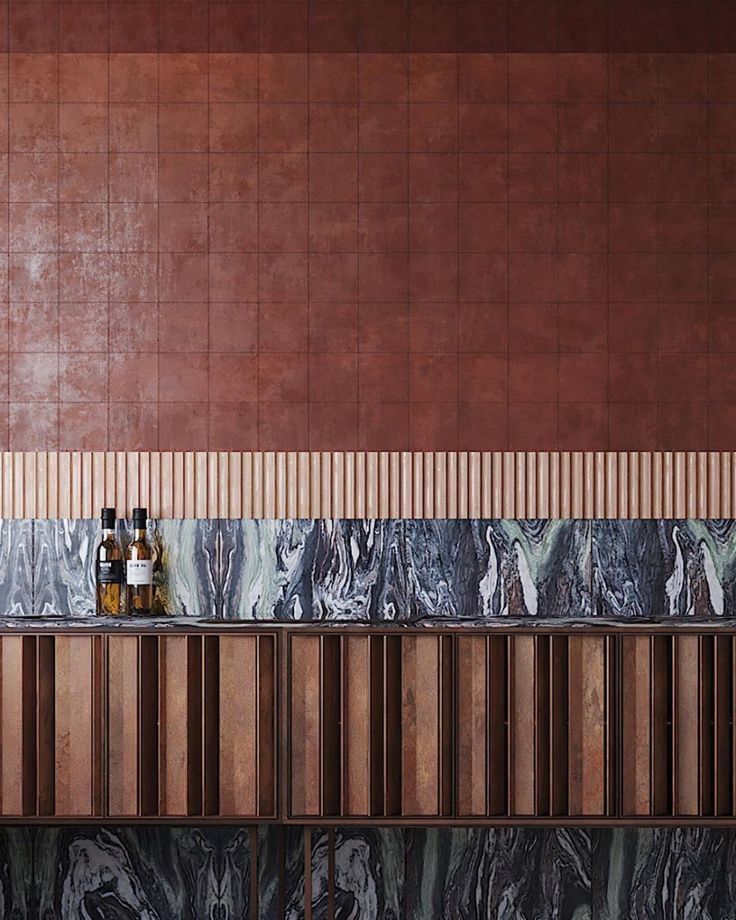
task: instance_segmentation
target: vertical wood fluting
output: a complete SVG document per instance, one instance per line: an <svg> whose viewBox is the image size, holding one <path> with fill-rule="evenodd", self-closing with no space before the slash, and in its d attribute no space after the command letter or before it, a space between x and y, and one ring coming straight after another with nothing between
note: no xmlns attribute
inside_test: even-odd
<svg viewBox="0 0 736 920"><path fill-rule="evenodd" d="M536 759L537 755L536 711L537 697L536 640L535 636L520 635L511 638L511 695L510 718L511 748L511 813L520 816L531 816L536 813L537 769Z"/></svg>
<svg viewBox="0 0 736 920"><path fill-rule="evenodd" d="M321 655L321 642L319 636L292 636L290 653L290 694L289 698L290 716L290 811L296 816L320 815L321 806L321 717L320 713L322 702L320 689Z"/></svg>
<svg viewBox="0 0 736 920"><path fill-rule="evenodd" d="M222 636L219 640L219 795L220 815L257 816L259 809L258 744L258 639L254 636Z"/></svg>
<svg viewBox="0 0 736 920"><path fill-rule="evenodd" d="M107 656L107 734L108 814L115 816L137 816L140 810L139 791L139 737L141 728L139 714L140 671L139 666L139 639L135 636L116 635L108 637Z"/></svg>
<svg viewBox="0 0 736 920"><path fill-rule="evenodd" d="M344 768L342 813L347 816L370 815L371 719L370 705L371 697L371 674L370 641L368 636L346 636L343 641L343 716L342 753Z"/></svg>
<svg viewBox="0 0 736 920"><path fill-rule="evenodd" d="M606 742L606 639L602 637L573 637L568 638L569 649L569 814L578 816L587 815L603 815L607 812L605 798L607 757Z"/></svg>
<svg viewBox="0 0 736 920"><path fill-rule="evenodd" d="M457 811L460 816L483 816L487 813L488 729L488 664L487 647L488 639L484 636L459 636L456 640L457 708Z"/></svg>
<svg viewBox="0 0 736 920"><path fill-rule="evenodd" d="M440 812L440 641L436 636L413 636L402 637L402 814L409 816L437 816Z"/></svg>

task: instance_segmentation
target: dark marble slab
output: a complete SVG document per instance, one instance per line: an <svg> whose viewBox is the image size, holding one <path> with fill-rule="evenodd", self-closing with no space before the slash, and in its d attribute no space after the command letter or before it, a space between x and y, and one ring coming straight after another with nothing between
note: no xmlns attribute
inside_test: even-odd
<svg viewBox="0 0 736 920"><path fill-rule="evenodd" d="M595 521L592 528L594 605L596 614L607 616L734 616L736 612L736 521L661 520L657 521Z"/></svg>

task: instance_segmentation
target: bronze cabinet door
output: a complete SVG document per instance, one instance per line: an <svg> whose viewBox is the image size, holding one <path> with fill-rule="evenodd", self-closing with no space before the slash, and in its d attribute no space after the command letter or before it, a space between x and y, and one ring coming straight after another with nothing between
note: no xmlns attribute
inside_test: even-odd
<svg viewBox="0 0 736 920"><path fill-rule="evenodd" d="M107 672L107 804L110 817L235 817L268 819L276 817L276 636L272 633L224 634L113 635L108 637Z"/></svg>
<svg viewBox="0 0 736 920"><path fill-rule="evenodd" d="M0 638L0 703L2 714L2 728L0 750L0 815L9 818L19 816L94 818L102 815L102 714L101 710L102 640L99 636L58 634L54 635L5 635Z"/></svg>

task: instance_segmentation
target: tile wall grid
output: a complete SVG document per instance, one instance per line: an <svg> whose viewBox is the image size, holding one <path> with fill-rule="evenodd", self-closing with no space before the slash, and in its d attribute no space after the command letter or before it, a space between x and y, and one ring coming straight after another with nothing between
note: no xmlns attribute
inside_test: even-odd
<svg viewBox="0 0 736 920"><path fill-rule="evenodd" d="M151 536L157 551L157 606L159 615L291 620L418 621L430 618L473 620L493 617L666 616L736 616L736 523L729 521L287 521L166 520L151 523ZM98 533L98 521L5 521L0 525L0 609L5 616L88 616L94 614L93 555Z"/></svg>
<svg viewBox="0 0 736 920"><path fill-rule="evenodd" d="M728 449L736 435L736 195L736 73L732 3L379 3L45 4L10 4L10 43L0 62L0 289L0 446L12 449L522 449Z"/></svg>
<svg viewBox="0 0 736 920"><path fill-rule="evenodd" d="M534 828L464 829L351 828L334 831L334 915L342 920L481 920L491 915L518 918L564 917L573 920L612 920L619 917L692 917L736 919L735 830L718 828L616 829L538 829ZM0 877L0 901L9 920L78 915L94 910L161 920L214 916L251 916L251 835L248 828L45 827L0 829L3 871ZM305 835L301 829L260 827L257 833L258 917L268 920L280 915L296 920L304 917ZM328 919L329 834L314 829L307 839L311 847L311 916L316 920ZM285 914L279 914L279 892L284 881ZM283 879L278 876L282 851L285 863Z"/></svg>

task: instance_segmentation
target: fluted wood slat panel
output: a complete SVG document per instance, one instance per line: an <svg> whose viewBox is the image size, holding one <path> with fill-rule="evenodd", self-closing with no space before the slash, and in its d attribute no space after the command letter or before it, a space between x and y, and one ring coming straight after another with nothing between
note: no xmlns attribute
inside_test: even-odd
<svg viewBox="0 0 736 920"><path fill-rule="evenodd" d="M732 487L736 466L733 453L462 453L335 452L328 453L264 452L114 453L110 452L14 453L3 453L0 480L0 513L4 518L90 517L104 505L115 505L122 515L137 505L146 505L152 517L247 518L300 517L535 518L593 518L736 518L736 490Z"/></svg>

